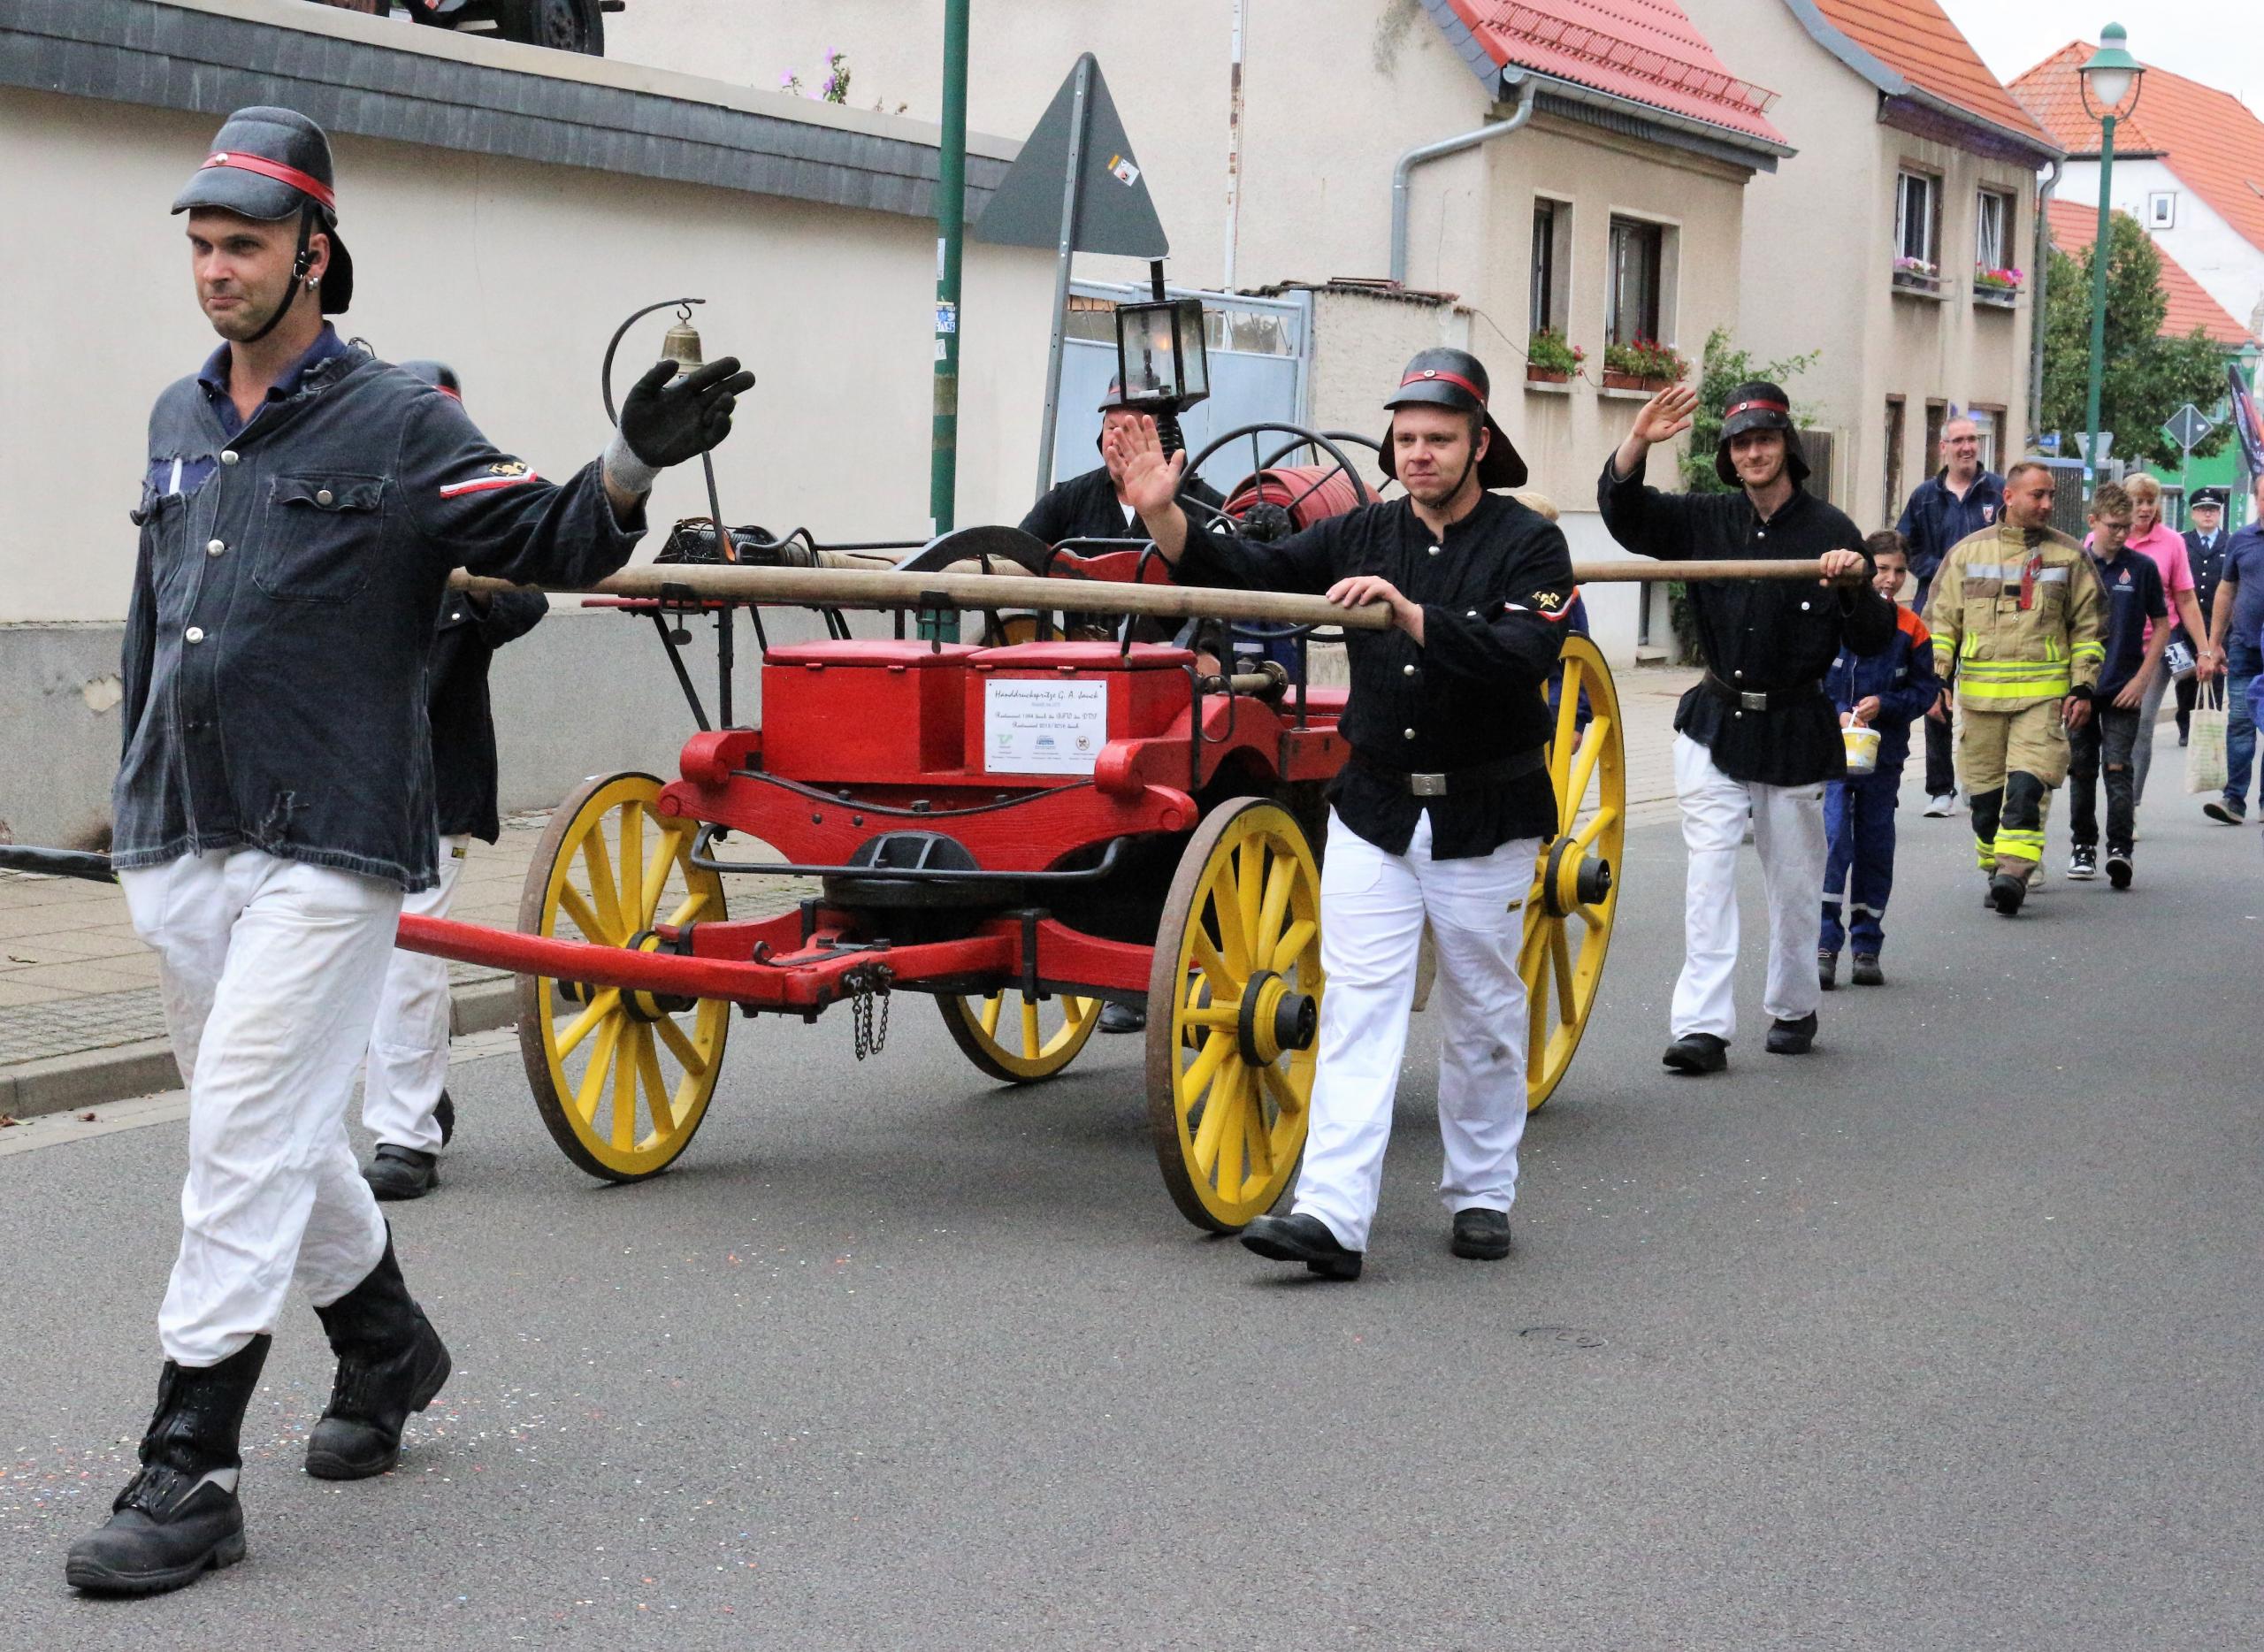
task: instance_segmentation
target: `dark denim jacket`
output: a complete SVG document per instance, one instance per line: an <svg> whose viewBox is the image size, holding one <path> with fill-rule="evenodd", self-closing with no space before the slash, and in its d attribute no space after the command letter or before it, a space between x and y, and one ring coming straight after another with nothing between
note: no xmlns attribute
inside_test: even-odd
<svg viewBox="0 0 2264 1652"><path fill-rule="evenodd" d="M264 405L232 437L192 375L161 394L151 417L138 561L124 645L123 755L114 793L113 863L132 869L215 849L246 847L426 889L436 882L435 793L426 707L428 663L446 581L453 566L519 581L573 585L605 576L626 562L646 524L616 524L594 461L558 486L487 442L455 402L404 371L356 351L309 365L292 394ZM178 458L184 477L212 466L193 491L161 492Z"/></svg>

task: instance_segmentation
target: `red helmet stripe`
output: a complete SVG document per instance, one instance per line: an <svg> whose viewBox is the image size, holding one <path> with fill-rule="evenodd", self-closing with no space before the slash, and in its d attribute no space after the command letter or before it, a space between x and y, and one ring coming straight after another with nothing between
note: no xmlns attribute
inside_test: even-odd
<svg viewBox="0 0 2264 1652"><path fill-rule="evenodd" d="M210 155L200 170L222 167L250 172L286 183L305 194L326 210L335 211L335 200L333 189L310 174L263 157L234 151L217 151Z"/></svg>
<svg viewBox="0 0 2264 1652"><path fill-rule="evenodd" d="M1470 379L1442 369L1410 370L1403 379L1401 387L1426 381L1442 381L1465 389L1483 406L1487 400L1485 393Z"/></svg>
<svg viewBox="0 0 2264 1652"><path fill-rule="evenodd" d="M1754 399L1733 403L1725 409L1723 415L1725 420L1748 410L1764 410L1785 414L1789 414L1789 407L1786 402L1765 399Z"/></svg>

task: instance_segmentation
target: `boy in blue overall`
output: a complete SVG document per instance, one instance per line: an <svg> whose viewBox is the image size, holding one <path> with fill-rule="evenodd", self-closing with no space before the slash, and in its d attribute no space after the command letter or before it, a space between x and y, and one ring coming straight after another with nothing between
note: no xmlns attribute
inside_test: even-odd
<svg viewBox="0 0 2264 1652"><path fill-rule="evenodd" d="M1882 921L1893 883L1898 791L1909 747L1909 726L1936 704L1941 693L1927 628L1914 610L1898 606L1895 633L1886 650L1867 656L1841 648L1824 682L1846 725L1870 726L1880 734L1875 772L1828 783L1825 802L1825 827L1828 846L1817 962L1820 984L1827 990L1836 987L1840 952L1851 938L1855 951L1852 980L1856 985L1881 985ZM1869 535L1864 548L1874 562L1876 591L1893 602L1908 580L1908 552L1901 534L1890 530ZM1843 892L1853 906L1843 923Z"/></svg>

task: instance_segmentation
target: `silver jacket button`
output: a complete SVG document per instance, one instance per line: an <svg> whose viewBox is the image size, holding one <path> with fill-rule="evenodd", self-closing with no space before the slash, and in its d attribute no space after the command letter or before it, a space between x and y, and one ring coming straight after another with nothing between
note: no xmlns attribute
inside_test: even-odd
<svg viewBox="0 0 2264 1652"><path fill-rule="evenodd" d="M1404 730L1404 738L1408 740L1414 740L1417 737L1417 730L1411 727Z"/></svg>
<svg viewBox="0 0 2264 1652"><path fill-rule="evenodd" d="M217 557L224 554L226 548L224 542L217 538L208 542L205 550L209 556Z"/></svg>
<svg viewBox="0 0 2264 1652"><path fill-rule="evenodd" d="M318 505L328 506L334 502L334 497L331 490L321 489L317 492L316 501Z"/></svg>
<svg viewBox="0 0 2264 1652"><path fill-rule="evenodd" d="M1429 554L1435 555L1441 554L1442 547L1434 543L1428 548Z"/></svg>
<svg viewBox="0 0 2264 1652"><path fill-rule="evenodd" d="M222 451L218 456L221 463L229 466L233 466L239 463L239 455L233 449Z"/></svg>
<svg viewBox="0 0 2264 1652"><path fill-rule="evenodd" d="M204 639L205 632L201 627L192 625L184 631L185 641L192 645L200 643Z"/></svg>
<svg viewBox="0 0 2264 1652"><path fill-rule="evenodd" d="M1416 668L1412 663L1403 665L1403 675L1411 677L1416 676Z"/></svg>

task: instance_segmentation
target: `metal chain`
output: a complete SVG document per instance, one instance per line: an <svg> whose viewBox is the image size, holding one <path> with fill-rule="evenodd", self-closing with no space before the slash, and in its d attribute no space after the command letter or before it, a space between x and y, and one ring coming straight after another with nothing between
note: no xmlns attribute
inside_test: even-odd
<svg viewBox="0 0 2264 1652"><path fill-rule="evenodd" d="M855 1059L861 1062L869 1054L876 1055L883 1050L888 1033L891 973L882 967L858 975L852 988L852 1011ZM875 1013L876 998L878 1006L877 1024Z"/></svg>

